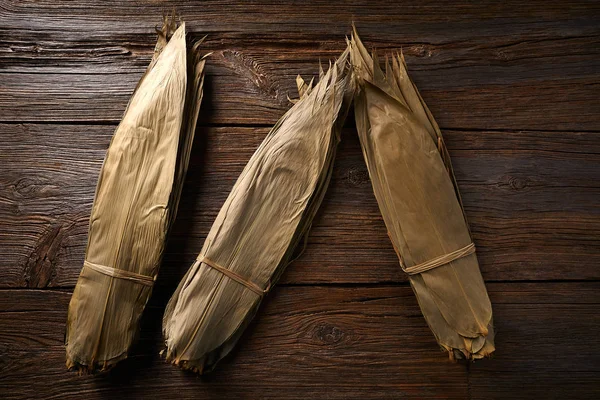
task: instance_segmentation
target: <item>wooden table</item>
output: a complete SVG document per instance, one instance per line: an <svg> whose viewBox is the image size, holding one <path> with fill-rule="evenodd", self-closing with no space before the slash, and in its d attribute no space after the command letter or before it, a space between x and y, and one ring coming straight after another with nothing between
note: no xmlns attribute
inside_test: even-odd
<svg viewBox="0 0 600 400"><path fill-rule="evenodd" d="M6 399L112 399L116 398L193 399L398 399L402 398L501 399L589 399L600 396L600 9L600 2L550 0L533 4L523 1L457 3L451 6L427 0L351 2L299 1L292 5L261 1L246 5L224 0L207 2L161 1L13 1L0 1L0 397ZM438 348L396 259L375 201L351 116L338 151L332 183L313 227L305 254L292 265L264 305L232 356L223 361L214 373L202 379L166 364L157 353L162 349L160 323L166 301L202 246L205 235L242 168L274 122L290 107L286 96L295 97L294 77L317 74L319 60L326 62L340 53L354 20L367 46L377 48L382 55L402 48L412 75L446 136L493 306L498 337L496 357L469 365L450 362ZM107 375L81 377L65 370L63 341L67 306L83 261L88 222L97 177L108 143L135 85L151 57L156 26L174 5L186 21L192 39L208 33L206 50L215 51L208 61L205 97L180 210L156 288L141 326L140 340L128 360Z"/></svg>

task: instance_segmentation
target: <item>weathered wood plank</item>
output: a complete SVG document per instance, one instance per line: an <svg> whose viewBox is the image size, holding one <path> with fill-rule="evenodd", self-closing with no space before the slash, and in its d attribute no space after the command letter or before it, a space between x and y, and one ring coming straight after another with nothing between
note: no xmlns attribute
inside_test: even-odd
<svg viewBox="0 0 600 400"><path fill-rule="evenodd" d="M403 48L413 75L440 124L445 128L599 130L597 115L600 110L597 92L600 79L599 12L587 4L546 3L542 6L471 4L446 5L432 3L425 8L421 2L398 5L374 2L368 6L352 3L342 8L323 1L307 5L255 4L242 8L225 0L196 6L175 2L195 36L208 32L207 50L216 51L207 68L207 100L203 108L204 123L272 124L288 106L287 95L295 96L294 75L316 73L319 59L328 60L341 51L352 20L356 21L367 44L385 51ZM51 3L7 2L0 14L0 81L0 121L117 121L151 54L155 26L165 5L130 3L102 5L86 1L83 5L57 7Z"/></svg>
<svg viewBox="0 0 600 400"><path fill-rule="evenodd" d="M428 70L454 70L453 74L465 72L464 67L475 67L469 72L477 72L480 77L486 72L497 72L497 77L516 82L529 78L558 78L558 66L565 76L594 76L595 57L598 53L599 31L579 26L569 26L565 31L559 30L566 22L560 21L560 25L537 32L520 32L494 38L475 36L458 39L445 35L424 40L413 32L403 32L400 37L381 36L361 30L361 38L371 47L383 54L393 53L401 49L411 66L411 72L423 74ZM60 25L56 31L31 31L9 35L0 27L1 42L0 47L0 71L6 73L103 74L141 73L146 67L152 55L156 35L153 28L138 32L128 29L95 35L93 31L85 32L93 35L84 37L65 30ZM296 67L316 73L315 63L337 57L343 48L343 36L349 33L350 26L336 36L302 32L270 34L250 34L225 31L209 34L203 43L203 49L217 53L213 60L219 65L232 67L245 59L249 69L253 60L259 66L265 65L274 72L292 74ZM437 78L435 85L460 86L456 82L431 74L430 78ZM202 36L202 32L193 31L188 33L192 41ZM226 69L215 68L213 74L223 73ZM240 69L230 68L232 72L243 73ZM528 67L537 66L533 72Z"/></svg>
<svg viewBox="0 0 600 400"><path fill-rule="evenodd" d="M415 70L414 77L441 126L448 128L491 129L528 129L599 130L597 117L600 107L596 94L600 77L598 64L593 67L594 76L563 75L567 72L561 65L552 66L553 77L527 77L516 81L510 68L473 67L446 69ZM116 122L120 117L142 71L135 73L96 74L18 73L0 73L3 88L0 92L0 120L5 121L69 121ZM261 63L246 51L229 60L219 52L212 57L207 68L206 95L201 122L213 124L272 124L290 107L286 97L296 97L294 79L297 74L308 75L315 74L319 63L315 60L307 66L287 64L285 71L278 71L266 62ZM530 71L532 67L526 65L520 69Z"/></svg>
<svg viewBox="0 0 600 400"><path fill-rule="evenodd" d="M584 291L569 285L543 283L525 288L515 284L506 284L500 292L496 292L497 286L491 285L490 294L494 309L494 319L498 329L496 357L489 362L478 362L471 366L469 377L471 399L590 399L600 397L600 342L594 334L600 326L600 317L597 312L600 295L598 283L582 285Z"/></svg>
<svg viewBox="0 0 600 400"><path fill-rule="evenodd" d="M438 122L443 128L468 129L512 129L594 131L600 129L597 119L600 108L598 97L599 76L585 78L561 76L557 79L516 83L485 83L471 87L459 86L444 88L430 87L432 79L418 72L413 75ZM141 74L90 75L86 74L37 74L18 73L0 75L3 86L0 92L0 122L101 122L115 123L120 117ZM309 69L297 68L285 75L273 75L257 80L247 77L257 72L245 71L240 75L212 75L215 65L207 67L206 93L201 122L207 124L236 124L257 125L272 124L290 107L286 97L297 97L293 79L297 74L308 75L319 66L316 62ZM433 72L454 83L460 82L445 71ZM471 75L473 71L464 71L465 76Z"/></svg>
<svg viewBox="0 0 600 400"><path fill-rule="evenodd" d="M597 266L600 261L600 213L596 203L600 192L600 133L540 132L447 131L446 135L480 257L484 277L489 280L596 279L600 277ZM0 149L0 287L73 287L82 264L86 241L88 220L97 178L114 126L9 124L0 126L3 136ZM315 221L305 254L289 268L283 279L283 283L340 282L396 282L405 280L388 238L370 184L355 130L345 130L334 168L334 175L323 205ZM217 213L246 162L267 133L268 128L199 128L177 221L173 230L159 281L161 285L175 285L198 253Z"/></svg>
<svg viewBox="0 0 600 400"><path fill-rule="evenodd" d="M466 371L463 366L450 363L438 349L419 311L410 289L406 287L362 289L345 289L302 287L280 289L267 301L256 324L252 325L235 354L221 364L215 374L201 380L161 361L158 356L161 346L159 325L164 304L150 308L142 331L140 343L131 360L123 364L109 377L80 377L65 370L63 340L65 319L70 293L32 290L0 291L0 342L3 348L0 360L0 381L8 398L49 398L76 399L84 392L89 399L115 395L139 398L165 398L177 394L177 398L296 398L301 395L305 398L324 397L334 399L360 398L377 399L399 396L413 398L438 398L440 390L448 398L460 399L466 397ZM297 304L306 304L300 310Z"/></svg>
<svg viewBox="0 0 600 400"><path fill-rule="evenodd" d="M338 29L347 29L347 24L353 21L359 21L397 38L426 31L432 28L424 26L425 21L438 27L446 26L452 28L469 24L478 29L487 29L490 36L501 28L519 31L530 31L560 22L580 26L579 20L587 20L598 16L600 8L594 1L571 1L567 4L556 0L524 3L517 0L511 0L500 3L490 0L471 2L465 1L447 5L431 0L418 1L412 0L404 2L402 6L381 0L369 2L345 1L334 4L325 0L316 0L309 4L300 2L255 1L250 4L241 4L233 0L219 0L210 2L194 1L180 1L157 2L149 0L141 1L109 1L100 3L89 0L77 2L56 2L48 0L2 0L0 4L2 26L6 29L17 29L25 25L41 30L52 30L61 27L72 32L80 32L86 26L92 31L100 31L106 34L124 29L152 31L148 26L156 25L156 17L175 8L188 23L209 32L220 31L255 33L284 32L298 34L301 28L313 28L315 33L323 35L332 34ZM453 37L473 37L472 32L465 32L459 29L447 29ZM398 32L397 27L408 26L407 32ZM535 22L531 26L523 22ZM221 24L212 24L217 19Z"/></svg>
<svg viewBox="0 0 600 400"><path fill-rule="evenodd" d="M154 296L142 327L139 346L133 351L132 357L111 374L103 376L81 377L64 369L63 333L70 292L23 290L0 290L0 382L8 398L79 398L84 393L89 399L119 396L142 398L199 398L357 398L467 398L467 372L464 365L451 363L440 353L420 313L411 289L406 286L381 286L364 288L306 287L279 287L272 293L233 355L222 362L213 374L201 380L160 361L158 354L161 348L160 321L167 295ZM600 321L596 312L600 299L599 283L493 284L488 285L495 313L495 325L498 331L498 351L493 359L475 363L470 370L470 395L475 398L591 398L598 392L600 340L591 333L600 328ZM550 386L554 382L562 382L562 386ZM496 377L504 384L498 386Z"/></svg>

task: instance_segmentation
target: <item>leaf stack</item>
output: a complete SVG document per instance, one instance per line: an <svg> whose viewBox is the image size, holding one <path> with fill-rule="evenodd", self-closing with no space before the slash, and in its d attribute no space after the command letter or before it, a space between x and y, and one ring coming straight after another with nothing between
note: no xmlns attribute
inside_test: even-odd
<svg viewBox="0 0 600 400"><path fill-rule="evenodd" d="M107 369L126 357L138 330L138 324L153 287L165 247L166 236L175 216L190 155L202 93L205 60L199 54L199 41L188 53L186 46L184 22L178 27L173 18L166 19L158 39L152 61L137 86L121 121L112 138L100 175L90 219L89 233L84 264L69 306L66 337L67 367L84 372Z"/></svg>
<svg viewBox="0 0 600 400"><path fill-rule="evenodd" d="M356 89L354 101L356 124L364 156L377 200L390 237L403 269L408 275L422 311L440 346L448 352L451 358L477 359L490 355L494 350L491 306L480 270L448 153L439 128L408 74L403 56L399 55L386 62L385 74L380 68L376 57L369 54L354 29L351 42L351 60L356 80Z"/></svg>
<svg viewBox="0 0 600 400"><path fill-rule="evenodd" d="M221 209L205 241L201 253L182 280L167 307L163 322L167 359L181 367L203 373L211 370L220 359L229 353L256 312L264 296L276 282L292 257L294 249L308 230L330 180L334 156L342 125L352 98L352 82L348 62L349 53L347 49L326 73L321 72L320 81L314 88L299 78L298 83L301 98L275 125L246 165Z"/></svg>

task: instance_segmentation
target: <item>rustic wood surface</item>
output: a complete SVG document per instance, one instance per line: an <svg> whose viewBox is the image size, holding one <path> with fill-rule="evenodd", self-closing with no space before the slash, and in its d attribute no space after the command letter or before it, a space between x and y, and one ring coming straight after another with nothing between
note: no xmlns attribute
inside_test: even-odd
<svg viewBox="0 0 600 400"><path fill-rule="evenodd" d="M223 0L200 2L168 1L0 1L0 399L202 398L459 399L587 399L600 397L600 128L600 3L594 1L492 2L386 1L238 2ZM160 321L166 302L199 250L216 214L249 157L295 95L294 76L310 76L341 51L353 20L366 44L383 55L402 48L411 73L442 128L449 147L493 306L498 337L496 357L469 365L449 362L437 347L397 261L376 204L350 115L338 152L332 183L314 224L305 253L290 266L234 352L210 376L199 378L162 362ZM155 291L130 358L108 374L82 377L65 370L63 341L67 306L83 260L89 214L97 177L108 143L134 87L151 57L156 25L174 6L183 15L193 38L208 34L206 49L214 52L207 65L206 94L179 212Z"/></svg>

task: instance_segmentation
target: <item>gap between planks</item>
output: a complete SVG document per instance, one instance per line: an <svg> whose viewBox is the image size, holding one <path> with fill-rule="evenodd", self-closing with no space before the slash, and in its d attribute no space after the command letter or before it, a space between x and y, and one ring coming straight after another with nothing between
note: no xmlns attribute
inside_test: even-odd
<svg viewBox="0 0 600 400"><path fill-rule="evenodd" d="M507 133L545 133L549 132L554 133L586 133L593 134L600 133L600 130L582 130L546 129L532 129L528 128L522 129L508 128L504 129L500 128L467 128L455 127L447 128L440 125L440 129L444 132L484 132ZM89 125L96 126L114 126L116 128L121 120L51 120L46 121L30 120L0 120L0 124L11 125L23 125L27 124L34 125L55 125L78 126L85 126ZM261 129L274 127L275 123L256 123L252 124L244 123L198 123L197 128L254 128ZM349 128L346 124L344 128Z"/></svg>
<svg viewBox="0 0 600 400"><path fill-rule="evenodd" d="M364 283L342 282L298 283L287 283L277 284L276 287L281 288L334 288L338 289L349 288L359 288L364 289L394 287L410 287L410 281L397 282L399 281L380 281L382 282ZM522 279L518 280L486 280L485 284L565 284L590 284L600 282L600 279L575 279L571 280L561 279L535 280L529 280ZM0 291L37 291L60 292L71 293L75 286L45 287L4 287L0 286ZM159 284L155 286L165 289L167 288Z"/></svg>

